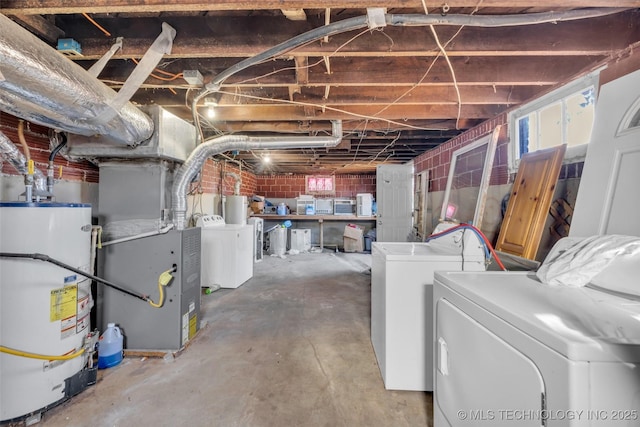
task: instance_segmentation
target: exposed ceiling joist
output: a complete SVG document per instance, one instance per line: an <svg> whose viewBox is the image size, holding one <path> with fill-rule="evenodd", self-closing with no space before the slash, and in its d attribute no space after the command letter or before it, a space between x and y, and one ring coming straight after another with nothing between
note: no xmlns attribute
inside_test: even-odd
<svg viewBox="0 0 640 427"><path fill-rule="evenodd" d="M574 9L597 7L636 8L595 18L532 25L486 28L471 26L437 26L437 33L456 76L456 83L428 26L391 26L331 34L267 59L227 78L214 95L216 118L206 118L203 102L199 117L205 138L227 132L260 135L298 134L305 135L331 134L331 120L341 119L345 142L336 148L312 152L299 150L283 153L282 162L267 169L253 152L236 156L257 173L307 173L315 170L330 173L373 173L377 164L404 162L477 125L596 68L640 44L640 0L578 0L460 0L452 4L448 15L514 16L553 11L555 16ZM20 16L21 24L53 46L61 35L79 41L83 54L72 59L87 69L110 48L116 37L124 37L123 45L99 76L108 85L118 90L134 69L132 58L139 59L149 49L165 21L177 31L172 50L132 98L135 103L160 105L184 119L192 121L191 102L199 87L191 86L178 75L185 70L199 70L206 85L230 67L304 33L351 18L367 16L367 8L380 7L395 15L425 14L420 1L304 0L222 1L172 0L44 0L40 1L2 0L1 13ZM110 38L81 14L86 13L112 34ZM436 4L429 4L429 14L438 16L444 11Z"/></svg>
<svg viewBox="0 0 640 427"><path fill-rule="evenodd" d="M65 32L41 16L37 15L14 15L9 17L45 40L55 44L59 38L63 38L65 36Z"/></svg>
<svg viewBox="0 0 640 427"><path fill-rule="evenodd" d="M214 2L198 0L183 0L178 2L174 0L79 0L72 2L61 0L44 0L36 2L27 2L20 0L3 0L2 14L50 14L95 13L150 12L211 11L256 10L256 2L244 0L219 0ZM389 9L413 7L419 6L418 2L409 3L404 0L262 0L259 5L259 9L268 10L295 9L332 9L385 7ZM568 8L601 7L610 7L612 2L605 0L539 0L534 2L530 0L483 0L481 4L483 8L496 8L533 7L560 10ZM475 8L478 4L478 0L456 0L455 7ZM616 7L638 7L637 0L616 0Z"/></svg>

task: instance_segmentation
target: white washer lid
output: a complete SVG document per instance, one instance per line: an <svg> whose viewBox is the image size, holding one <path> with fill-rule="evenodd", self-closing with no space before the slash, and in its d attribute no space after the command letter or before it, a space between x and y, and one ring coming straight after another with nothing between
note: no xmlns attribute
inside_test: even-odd
<svg viewBox="0 0 640 427"><path fill-rule="evenodd" d="M506 322L574 361L591 361L640 362L640 301L621 297L589 288L550 287L544 285L530 272L435 272L435 283L444 285L464 297L483 307Z"/></svg>
<svg viewBox="0 0 640 427"><path fill-rule="evenodd" d="M461 243L462 234L457 232L457 237L452 234L439 239L435 239L425 243L419 242L374 242L372 245L382 252L387 260L419 261L418 262L428 261L461 262L462 260L470 262L485 262L485 256L483 248L477 237L470 231L464 238L464 244Z"/></svg>

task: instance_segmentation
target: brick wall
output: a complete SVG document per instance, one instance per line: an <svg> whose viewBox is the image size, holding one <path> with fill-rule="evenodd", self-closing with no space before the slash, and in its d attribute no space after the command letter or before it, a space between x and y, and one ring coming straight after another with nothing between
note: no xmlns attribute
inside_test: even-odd
<svg viewBox="0 0 640 427"><path fill-rule="evenodd" d="M245 171L239 171L238 167L233 164L208 159L205 163L202 170L201 189L203 193L207 193L227 195L232 195L234 191L235 181L233 177L227 175L223 176L223 171L234 173L240 176L241 180L240 194L248 196L256 194L257 182L256 176L252 173ZM199 184L195 183L191 187L197 186Z"/></svg>
<svg viewBox="0 0 640 427"><path fill-rule="evenodd" d="M507 113L503 113L495 118L481 124L437 147L418 156L414 161L416 173L429 169L429 191L444 191L446 187L451 160L451 156L453 152L491 133L496 125L502 125L501 133L497 145L490 180L490 185L498 185L512 183L515 177L515 173L510 175L508 169L508 157L509 143L507 119ZM464 182L474 186L479 186L482 171L478 170L478 159L466 158L460 155L458 160L463 162L463 166L458 170L465 170L468 174ZM578 162L563 165L558 179L581 178L584 162ZM475 156L471 151L469 157ZM457 188L464 186L460 184Z"/></svg>
<svg viewBox="0 0 640 427"><path fill-rule="evenodd" d="M305 184L305 175L275 175L265 176L260 175L256 177L256 194L270 198L295 198L302 194L305 194L306 189ZM360 193L376 193L376 177L373 173L368 175L335 175L335 193L334 197L355 197Z"/></svg>
<svg viewBox="0 0 640 427"><path fill-rule="evenodd" d="M497 125L503 125L497 145L491 177L490 185L508 184L509 180L508 165L508 151L507 114L504 113L481 124L435 148L424 153L414 159L414 163L416 172L421 172L429 169L429 191L435 192L445 190L447 182L452 153L457 150L491 133ZM480 159L475 159L472 151L468 158L460 158L464 163L462 170L467 170L470 184L479 181L480 173L475 166Z"/></svg>
<svg viewBox="0 0 640 427"><path fill-rule="evenodd" d="M49 145L48 128L43 126L30 123L25 121L24 128L24 135L27 142L32 160L34 160L36 168L46 175L46 171L48 164L48 159L50 152ZM98 167L87 161L80 161L76 162L68 161L58 154L54 162L56 180L59 176L59 170L62 166L62 180L77 181L96 183L98 182ZM23 151L18 138L18 125L19 119L6 113L0 112L0 129L10 140L16 144L21 152ZM8 162L2 162L1 173L9 175L20 175Z"/></svg>

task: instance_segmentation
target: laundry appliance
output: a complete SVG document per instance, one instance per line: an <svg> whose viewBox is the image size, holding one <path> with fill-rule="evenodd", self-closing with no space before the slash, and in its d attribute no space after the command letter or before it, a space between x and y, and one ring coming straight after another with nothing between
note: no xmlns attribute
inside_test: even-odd
<svg viewBox="0 0 640 427"><path fill-rule="evenodd" d="M484 271L486 258L483 243L471 229L459 229L426 243L386 242L372 242L371 339L386 389L424 391L433 391L432 353L433 343L433 318L432 305L434 271ZM437 231L444 231L453 224L441 224Z"/></svg>
<svg viewBox="0 0 640 427"><path fill-rule="evenodd" d="M216 215L206 215L199 218L196 225L202 229L202 267L201 271L202 277L202 286L207 286L227 288L237 288L253 276L254 252L254 224L225 224L224 220Z"/></svg>
<svg viewBox="0 0 640 427"><path fill-rule="evenodd" d="M537 272L437 272L434 283L435 346L434 363L434 419L436 427L449 426L635 426L640 425L640 289L637 278L640 274L639 223L631 219L640 202L632 187L638 182L638 155L640 151L640 126L631 117L640 117L640 70L600 86L592 139L589 146L568 238L562 239L555 245ZM556 262L556 280L547 279ZM627 246L609 245L616 239Z"/></svg>
<svg viewBox="0 0 640 427"><path fill-rule="evenodd" d="M640 295L634 300L599 289L589 288L552 287L542 284L533 272L439 272L435 274L434 293L435 330L434 419L437 427L466 425L487 426L581 426L638 425L640 421Z"/></svg>

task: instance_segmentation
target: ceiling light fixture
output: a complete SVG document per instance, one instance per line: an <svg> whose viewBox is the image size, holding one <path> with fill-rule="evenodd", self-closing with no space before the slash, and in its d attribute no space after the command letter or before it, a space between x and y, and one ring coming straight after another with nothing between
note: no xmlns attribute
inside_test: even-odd
<svg viewBox="0 0 640 427"><path fill-rule="evenodd" d="M214 118L216 115L215 109L211 106L207 108L207 117L210 119Z"/></svg>

